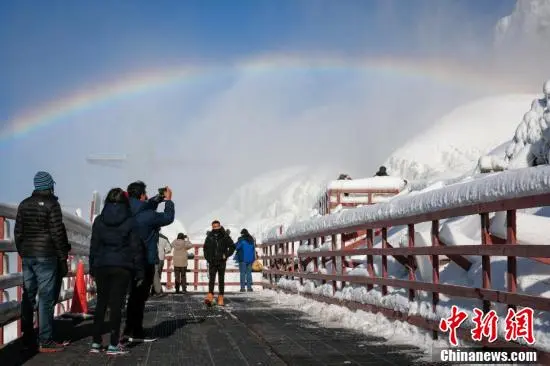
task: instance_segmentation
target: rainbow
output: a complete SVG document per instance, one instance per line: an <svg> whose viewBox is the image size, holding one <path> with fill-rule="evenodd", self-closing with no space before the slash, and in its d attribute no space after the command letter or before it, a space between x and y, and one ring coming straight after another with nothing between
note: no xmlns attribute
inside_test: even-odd
<svg viewBox="0 0 550 366"><path fill-rule="evenodd" d="M368 58L351 60L334 57L304 58L289 56L268 56L223 67L215 66L197 67L185 66L166 69L140 72L120 80L79 91L49 103L35 110L27 111L3 123L5 127L0 132L0 142L22 137L40 128L52 125L73 115L96 108L101 105L147 93L175 84L179 84L230 71L241 71L260 74L291 70L299 71L312 69L322 71L346 70L375 72L384 75L412 78L463 88L490 91L501 90L510 91L510 85L498 77L493 77L447 61L436 61L414 60L402 58Z"/></svg>

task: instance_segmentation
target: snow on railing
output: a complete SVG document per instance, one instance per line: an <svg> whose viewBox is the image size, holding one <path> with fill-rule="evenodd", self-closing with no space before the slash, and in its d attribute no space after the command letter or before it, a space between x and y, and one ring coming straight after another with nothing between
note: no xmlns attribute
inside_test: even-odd
<svg viewBox="0 0 550 366"><path fill-rule="evenodd" d="M389 202L349 210L290 225L284 233L274 234L260 246L264 252L264 287L296 292L323 302L337 304L383 314L387 317L401 320L431 331L434 338L445 331L439 328L439 321L449 316L450 306L460 304L470 315L477 302L481 303L484 315L494 308L499 316L506 316L507 309L531 308L535 313L534 333L539 341L536 345L504 340L504 323L497 330L499 339L494 343L482 338L481 343L486 346L534 348L550 353L550 336L546 323L550 318L550 306L543 285L532 286L532 280L518 279L518 266L527 277L533 270L537 278L548 271L546 265L528 260L550 258L550 245L543 243L539 245L517 245L517 210L550 205L550 166L535 167L486 175L477 179L411 195L394 198ZM441 241L440 220L449 220L478 214L480 243L465 245L446 245ZM366 231L366 248L348 250L342 246L342 234L361 230ZM505 212L505 240L501 243L492 240L490 214ZM405 247L393 247L388 240L388 231L390 227L405 231L407 242ZM448 266L440 267L441 256L446 256L459 265L465 256L482 257L468 268ZM420 266L422 257L429 257L430 279L424 278ZM389 266L389 259L401 256L406 264L397 271ZM459 338L471 342L471 328L461 327L456 330ZM362 268L348 268L350 257L366 259ZM427 230L425 223L429 224L428 238L432 244L422 243L418 234ZM374 248L374 229L381 229L381 246ZM550 354L539 353L549 363ZM300 245L300 251L294 252L296 245ZM490 273L499 274L493 278Z"/></svg>
<svg viewBox="0 0 550 366"><path fill-rule="evenodd" d="M429 215L445 209L452 209L501 200L550 193L550 166L540 166L527 168L484 175L477 179L466 182L457 183L427 192L397 197L387 202L380 203L374 206L367 206L346 210L335 214L327 215L296 223L287 227L283 235L274 230L265 238L264 243L278 242L297 237L306 237L328 231L336 232L345 229L349 231L354 231L359 228L364 229L368 227L370 223L378 223L382 221L392 222L393 227L416 215Z"/></svg>

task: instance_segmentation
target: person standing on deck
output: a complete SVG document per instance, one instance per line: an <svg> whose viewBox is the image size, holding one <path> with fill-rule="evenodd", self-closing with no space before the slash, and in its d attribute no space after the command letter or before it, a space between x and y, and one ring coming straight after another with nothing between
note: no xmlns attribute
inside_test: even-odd
<svg viewBox="0 0 550 366"><path fill-rule="evenodd" d="M68 272L67 260L70 247L68 242L61 209L58 199L54 194L54 188L55 182L49 173L41 171L34 176L34 190L31 196L22 201L18 208L15 222L14 233L15 245L22 260L23 282L23 296L21 306L21 321L24 346L30 348L38 346L39 352L58 352L64 349L64 345L56 343L53 339L54 307L59 293L60 283L59 278ZM34 315L37 293L39 298L38 306L39 322L38 345L34 330Z"/></svg>
<svg viewBox="0 0 550 366"><path fill-rule="evenodd" d="M180 293L180 286L185 295L187 292L187 286L186 275L188 263L188 253L187 251L193 248L193 245L185 234L179 233L176 240L172 241L172 247L174 248L173 257L173 262L175 277L175 285L176 293Z"/></svg>
<svg viewBox="0 0 550 366"><path fill-rule="evenodd" d="M255 242L253 238L250 234L247 229L241 229L241 236L238 240L236 246L237 257L239 262L240 282L240 292L245 292L245 286L249 293L253 291L252 287L253 283L252 278L252 265L255 260Z"/></svg>
<svg viewBox="0 0 550 366"><path fill-rule="evenodd" d="M216 274L218 274L219 285L218 283L219 294L217 301L217 305L224 306L224 279L227 259L235 252L235 245L233 241L226 230L223 228L218 220L214 220L212 223L212 229L206 238L203 249L205 258L208 264L209 278L209 291L206 297L205 302L209 304L213 302Z"/></svg>
<svg viewBox="0 0 550 366"><path fill-rule="evenodd" d="M130 184L127 189L129 197L132 214L135 218L135 228L145 246L145 255L144 280L140 282L136 281L132 281L130 293L128 300L126 323L124 331L124 336L131 340L136 340L151 341L145 337L143 323L145 304L149 296L154 279L155 265L159 262L158 255L158 244L160 228L169 225L174 221L175 215L175 208L172 199L172 192L170 188L166 187L163 195L159 195L147 200L146 185L141 181L137 181ZM160 202L165 202L164 212L158 212L156 211Z"/></svg>
<svg viewBox="0 0 550 366"><path fill-rule="evenodd" d="M120 334L121 316L124 299L131 281L142 282L144 278L144 262L145 249L142 241L135 229L134 218L131 213L129 200L125 192L120 188L114 188L108 192L103 210L93 223L89 259L90 273L95 280L97 287L97 303L93 326L93 342L90 349L90 353L98 353L103 350L102 341L102 331L106 311L109 306L110 342L106 352L110 355L119 355L128 353L120 343Z"/></svg>

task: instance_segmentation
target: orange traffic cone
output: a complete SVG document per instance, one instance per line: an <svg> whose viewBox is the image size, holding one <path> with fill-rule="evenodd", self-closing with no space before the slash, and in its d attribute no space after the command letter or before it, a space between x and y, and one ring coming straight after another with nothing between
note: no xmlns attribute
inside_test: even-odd
<svg viewBox="0 0 550 366"><path fill-rule="evenodd" d="M84 263L81 261L78 262L75 284L71 306L70 312L74 315L78 314L82 316L86 317L88 312L87 293L86 283L84 277Z"/></svg>

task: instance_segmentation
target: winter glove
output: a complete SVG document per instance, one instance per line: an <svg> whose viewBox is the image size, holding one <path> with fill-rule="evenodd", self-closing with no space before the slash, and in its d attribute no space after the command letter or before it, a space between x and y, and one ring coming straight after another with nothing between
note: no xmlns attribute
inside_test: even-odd
<svg viewBox="0 0 550 366"><path fill-rule="evenodd" d="M68 273L68 267L67 260L59 260L58 262L58 266L59 276L61 277L65 277Z"/></svg>

